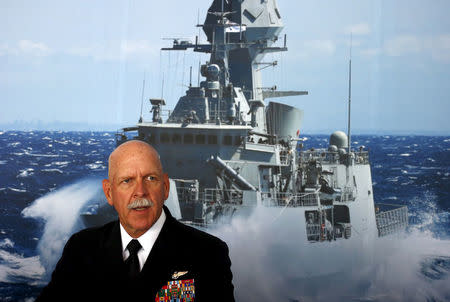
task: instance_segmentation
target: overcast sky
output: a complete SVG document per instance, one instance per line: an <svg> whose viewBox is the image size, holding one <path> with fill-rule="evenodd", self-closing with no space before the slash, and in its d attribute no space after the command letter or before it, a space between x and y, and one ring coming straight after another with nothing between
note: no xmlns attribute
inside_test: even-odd
<svg viewBox="0 0 450 302"><path fill-rule="evenodd" d="M145 99L164 96L171 110L189 82L189 67L193 65L195 84L199 58L202 62L207 58L191 52L160 52L161 46L171 46L171 41L161 39L176 37L189 38L193 41L199 30L195 26L199 14L202 23L210 0L161 0L107 0L92 1L84 0L48 1L0 0L0 125L19 121L35 121L127 126L135 124L139 117L143 80L145 75ZM352 104L352 124L355 129L368 133L379 132L433 133L450 134L450 17L450 1L339 0L333 1L277 0L285 27L282 34L287 34L288 53L268 55L264 61L278 60L278 67L264 69L263 76L264 85L286 90L308 90L310 95L275 100L302 108L305 112L303 131L311 133L329 129L346 130L350 33L352 33ZM144 117L149 117L149 107L146 101L144 108ZM162 78L164 73L164 92L162 92Z"/></svg>

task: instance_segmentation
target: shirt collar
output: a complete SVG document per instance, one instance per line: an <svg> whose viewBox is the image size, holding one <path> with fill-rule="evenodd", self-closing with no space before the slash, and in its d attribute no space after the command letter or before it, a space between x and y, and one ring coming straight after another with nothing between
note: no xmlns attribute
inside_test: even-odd
<svg viewBox="0 0 450 302"><path fill-rule="evenodd" d="M166 215L163 209L161 214L157 221L153 225L153 226L142 235L140 237L136 238L139 242L141 244L142 248L147 255L149 254L162 228L166 219ZM126 248L128 244L133 238L128 234L120 222L120 229L122 245L122 250L123 254L128 254L128 250Z"/></svg>

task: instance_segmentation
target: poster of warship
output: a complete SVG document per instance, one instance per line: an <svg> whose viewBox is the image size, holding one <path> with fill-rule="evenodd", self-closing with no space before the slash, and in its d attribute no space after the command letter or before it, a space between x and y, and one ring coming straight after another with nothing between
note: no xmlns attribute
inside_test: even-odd
<svg viewBox="0 0 450 302"><path fill-rule="evenodd" d="M263 207L281 221L293 221L288 226L296 231L297 240L306 243L324 243L343 240L365 242L406 228L408 224L407 207L374 203L369 153L362 146L357 150L352 149L350 125L351 95L351 59L349 65L348 133L340 131L332 132L326 149L304 148L300 134L303 116L303 110L273 100L291 96L308 95L307 91L280 91L275 87L263 88L261 70L278 62L264 62L265 54L288 51L286 35L282 36L283 23L275 0L261 1L257 0L235 1L213 0L202 27L209 43L199 43L198 36L195 42L174 39L172 47L163 48L164 51L191 51L209 54L209 60L200 67L202 79L196 87L192 83L192 67L189 86L185 95L181 96L173 111L166 110L164 98L150 98L152 120L143 120L142 113L137 125L124 128L116 136L118 145L130 139L139 139L150 143L162 156L162 165L171 178L171 192L166 204L177 218L185 223L204 229L229 222L235 217L248 217L255 208ZM107 205L91 204L81 213L85 226L99 225L114 218L114 211Z"/></svg>

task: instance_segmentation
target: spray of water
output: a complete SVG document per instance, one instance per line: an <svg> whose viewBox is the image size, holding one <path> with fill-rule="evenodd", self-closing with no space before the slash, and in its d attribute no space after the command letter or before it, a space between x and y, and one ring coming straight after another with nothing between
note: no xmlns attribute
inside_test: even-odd
<svg viewBox="0 0 450 302"><path fill-rule="evenodd" d="M230 247L237 301L427 301L444 301L450 299L450 241L434 238L430 233L414 229L407 233L403 233L383 238L369 238L354 240L339 240L335 242L309 243L304 238L305 230L297 229L294 217L282 216L274 223L272 211L259 207L247 218L237 217L232 220L231 224L219 227L212 232L227 242Z"/></svg>
<svg viewBox="0 0 450 302"><path fill-rule="evenodd" d="M0 282L11 283L18 283L27 282L30 280L39 280L42 276L44 274L45 270L39 261L39 256L29 257L25 257L16 253L11 253L4 250L0 250Z"/></svg>
<svg viewBox="0 0 450 302"><path fill-rule="evenodd" d="M79 215L79 211L86 202L92 199L98 194L100 181L96 180L90 179L77 182L50 193L34 201L32 205L24 209L22 213L25 217L31 217L37 219L45 219L45 227L41 238L38 245L38 250L41 264L45 267L47 274L46 279L48 278L48 274L51 273L61 255L64 246L69 237L73 232L78 223Z"/></svg>

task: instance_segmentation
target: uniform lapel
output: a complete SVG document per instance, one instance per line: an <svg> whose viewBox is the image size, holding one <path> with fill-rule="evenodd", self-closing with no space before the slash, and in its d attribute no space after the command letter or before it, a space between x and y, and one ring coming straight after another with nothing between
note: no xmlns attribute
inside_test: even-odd
<svg viewBox="0 0 450 302"><path fill-rule="evenodd" d="M121 276L125 268L122 253L122 247L120 231L119 221L116 221L110 231L110 232L105 234L103 248L104 246L103 256L104 254L104 262L106 266L106 271L110 272L116 275L118 272Z"/></svg>

